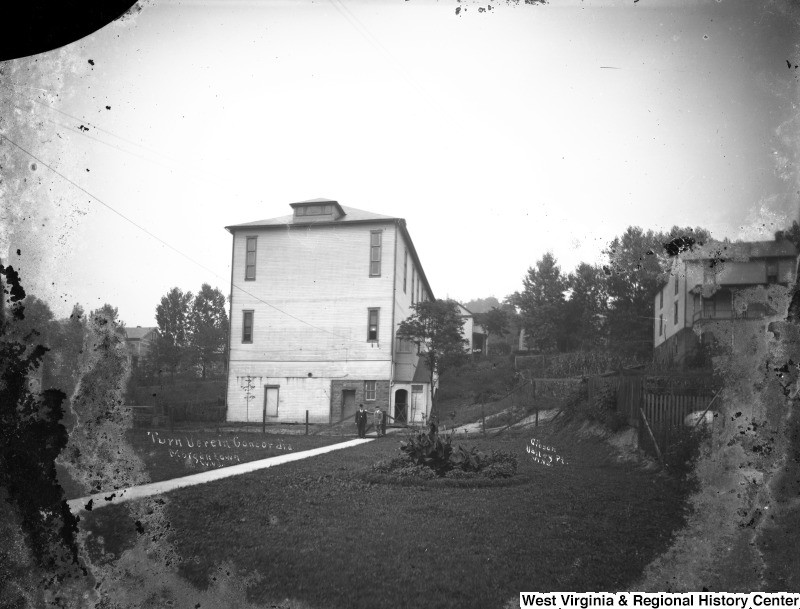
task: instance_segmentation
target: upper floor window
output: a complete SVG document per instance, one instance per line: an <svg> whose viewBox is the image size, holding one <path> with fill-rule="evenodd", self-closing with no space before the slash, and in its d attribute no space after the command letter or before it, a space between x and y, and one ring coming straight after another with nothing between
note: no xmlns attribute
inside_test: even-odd
<svg viewBox="0 0 800 609"><path fill-rule="evenodd" d="M404 256L403 283L403 287L404 293L406 293L407 279L408 257L408 252L406 248Z"/></svg>
<svg viewBox="0 0 800 609"><path fill-rule="evenodd" d="M250 310L244 310L243 313L242 338L242 343L253 343L253 329L254 311Z"/></svg>
<svg viewBox="0 0 800 609"><path fill-rule="evenodd" d="M368 342L378 342L379 315L379 308L369 308L368 311Z"/></svg>
<svg viewBox="0 0 800 609"><path fill-rule="evenodd" d="M396 351L398 353L412 353L413 349L412 350L413 343L406 339L401 338L397 338L397 342Z"/></svg>
<svg viewBox="0 0 800 609"><path fill-rule="evenodd" d="M675 294L677 295L679 292L679 280L678 276L675 276L674 293Z"/></svg>
<svg viewBox="0 0 800 609"><path fill-rule="evenodd" d="M382 231L370 231L370 276L381 276L381 260L382 238Z"/></svg>
<svg viewBox="0 0 800 609"><path fill-rule="evenodd" d="M766 265L767 271L767 283L778 283L778 263L775 261L768 261Z"/></svg>
<svg viewBox="0 0 800 609"><path fill-rule="evenodd" d="M415 267L412 266L411 292L411 304L413 305L415 302Z"/></svg>
<svg viewBox="0 0 800 609"><path fill-rule="evenodd" d="M663 287L659 294L659 308L663 308L663 298L664 294Z"/></svg>
<svg viewBox="0 0 800 609"><path fill-rule="evenodd" d="M713 298L704 298L702 302L702 313L703 317L710 318L715 317L716 313L715 299Z"/></svg>
<svg viewBox="0 0 800 609"><path fill-rule="evenodd" d="M674 302L674 324L677 325L678 323L679 316L678 315L678 302Z"/></svg>
<svg viewBox="0 0 800 609"><path fill-rule="evenodd" d="M246 237L246 247L245 280L255 280L256 276L256 257L257 237Z"/></svg>
<svg viewBox="0 0 800 609"><path fill-rule="evenodd" d="M659 336L663 335L663 315L659 315Z"/></svg>

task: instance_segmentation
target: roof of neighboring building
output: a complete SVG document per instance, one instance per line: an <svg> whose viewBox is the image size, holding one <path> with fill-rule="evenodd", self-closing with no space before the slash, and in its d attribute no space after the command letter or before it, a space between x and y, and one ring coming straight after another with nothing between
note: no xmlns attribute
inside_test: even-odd
<svg viewBox="0 0 800 609"><path fill-rule="evenodd" d="M462 316L468 316L472 317L474 316L472 312L463 305L459 303L456 303L458 306L462 311L461 312Z"/></svg>
<svg viewBox="0 0 800 609"><path fill-rule="evenodd" d="M430 369L428 365L427 360L424 356L419 356L418 359L417 364L413 378L411 383L430 383Z"/></svg>
<svg viewBox="0 0 800 609"><path fill-rule="evenodd" d="M746 242L722 242L714 241L695 247L680 256L685 260L700 260L720 258L727 259L744 259L778 257L796 257L798 253L794 243L786 239L779 240Z"/></svg>
<svg viewBox="0 0 800 609"><path fill-rule="evenodd" d="M157 332L159 328L155 327L144 327L139 326L135 327L125 327L126 338L130 340L134 340L141 339L145 337L152 332Z"/></svg>
<svg viewBox="0 0 800 609"><path fill-rule="evenodd" d="M226 226L225 228L233 235L236 230L259 229L269 229L299 227L335 226L345 224L386 223L394 223L399 227L409 245L409 251L419 270L420 275L433 301L435 298L409 233L404 219L375 213L341 205L337 201L327 198L318 198L290 204L292 208L306 204L332 204L344 214L336 219L330 219L326 216L295 216L294 214L263 220Z"/></svg>

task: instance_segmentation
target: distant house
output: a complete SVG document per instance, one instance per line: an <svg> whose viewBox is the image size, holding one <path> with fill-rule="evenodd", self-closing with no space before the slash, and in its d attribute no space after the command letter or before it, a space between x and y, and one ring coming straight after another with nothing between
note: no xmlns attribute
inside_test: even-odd
<svg viewBox="0 0 800 609"><path fill-rule="evenodd" d="M488 344L488 336L482 326L474 322L474 314L461 304L458 304L459 311L464 322L462 329L462 335L464 339L468 341L467 349L469 353L486 353L486 348Z"/></svg>
<svg viewBox="0 0 800 609"><path fill-rule="evenodd" d="M761 320L776 313L771 305L776 295L785 294L789 285L795 281L797 265L797 248L779 232L774 241L746 242L711 242L678 255L673 262L671 277L654 296L654 359L661 363L685 364L701 344L709 344L716 338L721 338L729 324Z"/></svg>
<svg viewBox="0 0 800 609"><path fill-rule="evenodd" d="M142 358L146 357L150 349L152 343L158 336L158 327L144 327L139 326L135 327L124 327L126 338L126 344L131 363L133 367L137 367Z"/></svg>
<svg viewBox="0 0 800 609"><path fill-rule="evenodd" d="M331 199L317 199L290 204L291 215L225 227L232 235L232 273L227 406L228 421L257 422L304 421L307 411L311 422L326 423L351 418L361 402L369 411L379 406L398 422L420 421L429 414L431 402L431 379L415 345L396 337L398 325L412 313L411 305L434 297L404 220L344 206Z"/></svg>

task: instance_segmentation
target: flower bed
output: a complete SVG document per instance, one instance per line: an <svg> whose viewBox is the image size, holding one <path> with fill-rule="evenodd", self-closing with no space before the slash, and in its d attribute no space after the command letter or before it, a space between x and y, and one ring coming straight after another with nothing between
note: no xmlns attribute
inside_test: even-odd
<svg viewBox="0 0 800 609"><path fill-rule="evenodd" d="M377 482L415 483L427 481L447 481L462 482L506 480L516 477L517 472L517 454L500 450L488 452L479 451L474 447L466 448L462 445L452 446L452 432L444 436L437 433L414 432L401 444L401 455L394 458L381 460L373 464L370 471L365 477L368 481Z"/></svg>

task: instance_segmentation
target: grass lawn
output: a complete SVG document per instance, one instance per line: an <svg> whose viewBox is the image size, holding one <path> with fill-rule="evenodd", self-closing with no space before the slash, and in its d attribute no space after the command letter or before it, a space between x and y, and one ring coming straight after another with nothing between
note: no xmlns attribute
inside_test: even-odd
<svg viewBox="0 0 800 609"><path fill-rule="evenodd" d="M152 481L160 481L218 468L339 443L351 438L330 436L263 434L258 431L201 431L188 429L179 431L134 429L129 432L129 439L136 452L144 461Z"/></svg>
<svg viewBox="0 0 800 609"><path fill-rule="evenodd" d="M261 434L260 430L234 431L227 430L211 431L200 429L135 429L128 430L127 438L136 453L143 461L152 482L161 481L237 464L311 449L334 444L351 439L351 437L311 435L279 434ZM59 467L59 477L67 499L77 498L85 494L84 490L70 478L67 472Z"/></svg>
<svg viewBox="0 0 800 609"><path fill-rule="evenodd" d="M519 454L521 484L494 487L404 486L368 483L361 478L375 460L397 454L399 436L245 475L169 493L168 510L173 542L182 559L181 574L198 586L205 587L214 565L230 559L242 573L257 572L262 578L248 590L252 600L262 603L291 598L319 607L498 607L524 590L620 590L635 579L650 560L668 547L670 536L683 522L686 487L673 479L617 462L610 447L596 440L577 440L566 430L547 437L543 429L537 431L541 443L552 446L565 463L547 467L535 462L526 450L532 435L513 432L497 438L469 440L480 448L512 450ZM111 511L94 518L115 521Z"/></svg>

